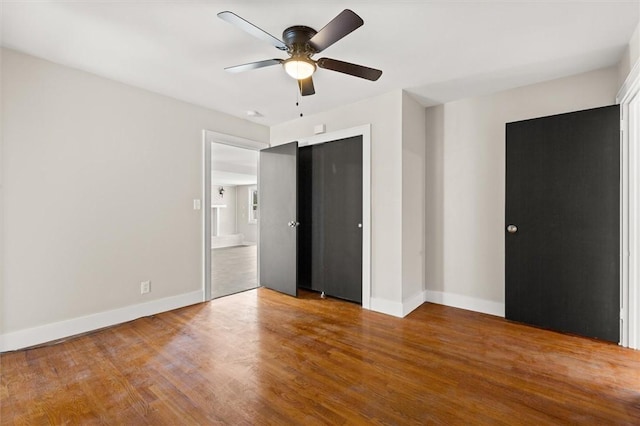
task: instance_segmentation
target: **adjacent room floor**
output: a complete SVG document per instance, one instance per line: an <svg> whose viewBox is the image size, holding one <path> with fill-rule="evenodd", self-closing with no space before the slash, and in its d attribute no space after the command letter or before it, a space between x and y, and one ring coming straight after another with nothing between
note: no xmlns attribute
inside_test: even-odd
<svg viewBox="0 0 640 426"><path fill-rule="evenodd" d="M126 323L51 346L1 355L1 424L257 424L298 425L321 424L640 424L640 352L605 343L516 324L500 318L433 304L424 304L403 320L361 309L354 304L305 293L298 299L262 288Z"/></svg>
<svg viewBox="0 0 640 426"><path fill-rule="evenodd" d="M243 245L237 246L213 249L211 254L212 261L211 265L212 277L212 284L211 286L212 298L216 298L252 289L257 287L257 245Z"/></svg>

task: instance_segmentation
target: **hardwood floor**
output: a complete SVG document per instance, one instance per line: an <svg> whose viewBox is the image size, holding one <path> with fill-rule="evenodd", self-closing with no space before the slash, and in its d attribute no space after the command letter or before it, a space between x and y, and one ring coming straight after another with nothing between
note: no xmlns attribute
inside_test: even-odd
<svg viewBox="0 0 640 426"><path fill-rule="evenodd" d="M278 424L312 425L317 424L640 424L640 352L601 342L528 327L495 317L426 303L403 320L363 310L357 305L304 293L298 300L263 288L127 323L51 346L1 355L1 424L169 424Z"/></svg>
<svg viewBox="0 0 640 426"><path fill-rule="evenodd" d="M213 249L211 255L212 260L211 267L212 276L211 287L212 298L216 298L221 297L255 288L257 287L257 245L245 245L243 246L237 246Z"/></svg>

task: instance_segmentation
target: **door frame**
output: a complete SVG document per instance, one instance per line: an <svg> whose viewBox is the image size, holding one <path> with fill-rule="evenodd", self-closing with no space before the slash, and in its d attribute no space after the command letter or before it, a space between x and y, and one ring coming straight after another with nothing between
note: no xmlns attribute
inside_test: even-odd
<svg viewBox="0 0 640 426"><path fill-rule="evenodd" d="M313 145L358 136L362 136L362 171L363 175L362 180L362 223L363 227L362 236L362 307L370 311L371 301L371 124L368 124L360 126L298 139L298 147Z"/></svg>
<svg viewBox="0 0 640 426"><path fill-rule="evenodd" d="M202 146L203 152L202 173L203 179L202 192L201 196L203 201L201 204L204 211L202 218L202 273L203 301L207 301L211 300L211 219L212 214L211 209L211 193L212 189L211 174L211 143L217 143L247 149L258 151L261 149L269 147L270 144L228 134L202 129ZM257 239L256 243L259 244L259 233L257 233ZM259 249L258 251L258 269L259 267ZM259 278L259 268L257 272Z"/></svg>
<svg viewBox="0 0 640 426"><path fill-rule="evenodd" d="M621 108L621 186L620 190L621 232L620 256L621 260L621 334L620 345L640 350L640 221L638 217L640 213L640 186L638 182L640 174L640 62L638 60L618 92L616 99Z"/></svg>

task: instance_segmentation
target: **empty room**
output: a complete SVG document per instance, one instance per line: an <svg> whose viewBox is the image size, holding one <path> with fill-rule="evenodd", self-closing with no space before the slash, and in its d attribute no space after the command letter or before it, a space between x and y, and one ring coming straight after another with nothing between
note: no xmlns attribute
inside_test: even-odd
<svg viewBox="0 0 640 426"><path fill-rule="evenodd" d="M319 2L15 1L3 0L0 6L0 424L252 425L363 424L640 424L640 3L636 1L401 1Z"/></svg>

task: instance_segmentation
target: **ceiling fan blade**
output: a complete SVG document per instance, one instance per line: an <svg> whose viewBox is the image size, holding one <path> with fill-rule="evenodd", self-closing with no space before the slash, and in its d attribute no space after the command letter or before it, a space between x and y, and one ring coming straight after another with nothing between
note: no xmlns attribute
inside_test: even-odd
<svg viewBox="0 0 640 426"><path fill-rule="evenodd" d="M299 89L302 96L306 96L315 94L315 91L313 82L312 77L308 77L307 79L302 80L298 80Z"/></svg>
<svg viewBox="0 0 640 426"><path fill-rule="evenodd" d="M308 43L314 48L316 52L320 52L344 37L364 24L364 21L355 13L349 9L345 9L310 39Z"/></svg>
<svg viewBox="0 0 640 426"><path fill-rule="evenodd" d="M235 66L224 68L228 72L237 73L264 67L280 64L283 62L281 59L271 59L255 62Z"/></svg>
<svg viewBox="0 0 640 426"><path fill-rule="evenodd" d="M374 81L378 80L382 74L381 70L371 68L355 64L328 58L322 58L317 61L317 67L331 70Z"/></svg>
<svg viewBox="0 0 640 426"><path fill-rule="evenodd" d="M277 48L286 51L287 47L282 41L249 22L232 12L228 11L224 11L217 14L219 18L236 26L242 30L254 36L271 44Z"/></svg>

